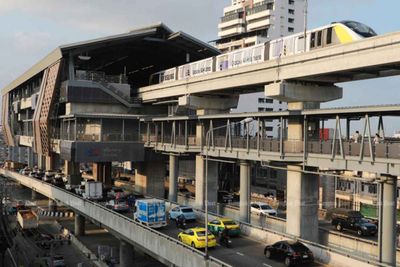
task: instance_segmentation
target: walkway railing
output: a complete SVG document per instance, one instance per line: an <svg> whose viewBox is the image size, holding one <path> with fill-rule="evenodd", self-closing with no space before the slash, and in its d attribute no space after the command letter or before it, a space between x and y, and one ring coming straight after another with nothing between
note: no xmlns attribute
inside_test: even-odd
<svg viewBox="0 0 400 267"><path fill-rule="evenodd" d="M209 148L216 148L228 150L231 149L246 149L252 151L256 150L266 152L289 153L308 153L330 155L334 157L340 156L344 157L349 156L376 159L374 158L400 159L400 142L391 141L374 144L367 141L363 143L357 143L346 141L340 143L338 139L334 140L328 140L324 141L316 140L307 141L307 148L304 152L304 140L270 139L263 139L239 137L226 138L225 136L214 136L210 142ZM200 147L206 150L205 142L200 143L195 136L189 136L186 138L183 136L166 136L162 137L153 135L149 136L143 135L141 139L149 145L162 144L174 146L186 146L189 150L193 147Z"/></svg>

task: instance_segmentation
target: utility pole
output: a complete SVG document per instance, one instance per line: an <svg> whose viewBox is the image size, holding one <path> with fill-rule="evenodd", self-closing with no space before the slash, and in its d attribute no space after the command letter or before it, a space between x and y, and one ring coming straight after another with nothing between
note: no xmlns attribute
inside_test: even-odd
<svg viewBox="0 0 400 267"><path fill-rule="evenodd" d="M308 0L304 0L304 52L306 52L307 38L307 32L308 16Z"/></svg>

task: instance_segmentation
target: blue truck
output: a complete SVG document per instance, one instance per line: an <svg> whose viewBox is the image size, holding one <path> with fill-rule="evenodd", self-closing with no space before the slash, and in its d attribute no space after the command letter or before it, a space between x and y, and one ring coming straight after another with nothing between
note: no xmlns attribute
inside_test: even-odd
<svg viewBox="0 0 400 267"><path fill-rule="evenodd" d="M135 204L136 208L136 212L134 214L134 219L139 222L147 226L154 228L159 228L167 225L166 216L165 201L156 199L138 199Z"/></svg>

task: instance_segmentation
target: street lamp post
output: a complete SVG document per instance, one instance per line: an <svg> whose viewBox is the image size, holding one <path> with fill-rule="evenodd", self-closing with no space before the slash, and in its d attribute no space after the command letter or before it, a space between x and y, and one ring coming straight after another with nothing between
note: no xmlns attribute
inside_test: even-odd
<svg viewBox="0 0 400 267"><path fill-rule="evenodd" d="M209 129L206 134L206 138L205 169L205 188L204 199L205 219L205 237L206 235L205 244L205 257L208 258L208 151L210 143L210 138L211 132L220 129L233 126L237 124L244 123L249 123L253 121L253 118L247 118L238 122L232 123L212 129Z"/></svg>
<svg viewBox="0 0 400 267"><path fill-rule="evenodd" d="M308 16L308 0L304 0L304 52L306 52L307 40L307 32Z"/></svg>

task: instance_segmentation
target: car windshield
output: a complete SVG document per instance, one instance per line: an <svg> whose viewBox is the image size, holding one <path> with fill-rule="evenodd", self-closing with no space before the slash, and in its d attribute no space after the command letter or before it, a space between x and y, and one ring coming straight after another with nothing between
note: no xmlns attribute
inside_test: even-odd
<svg viewBox="0 0 400 267"><path fill-rule="evenodd" d="M263 210L271 210L272 208L268 205L260 205L260 208Z"/></svg>
<svg viewBox="0 0 400 267"><path fill-rule="evenodd" d="M227 225L235 225L237 224L233 221L224 221L224 224Z"/></svg>
<svg viewBox="0 0 400 267"><path fill-rule="evenodd" d="M301 243L300 242L296 242L296 243L290 245L290 246L294 251L299 252L307 252L308 250L308 248Z"/></svg>
<svg viewBox="0 0 400 267"><path fill-rule="evenodd" d="M192 213L193 211L193 209L191 208L183 208L182 211L184 213Z"/></svg>
<svg viewBox="0 0 400 267"><path fill-rule="evenodd" d="M205 236L205 231L198 231L197 234L197 236L201 237ZM211 235L211 233L212 232L208 231L208 235Z"/></svg>

